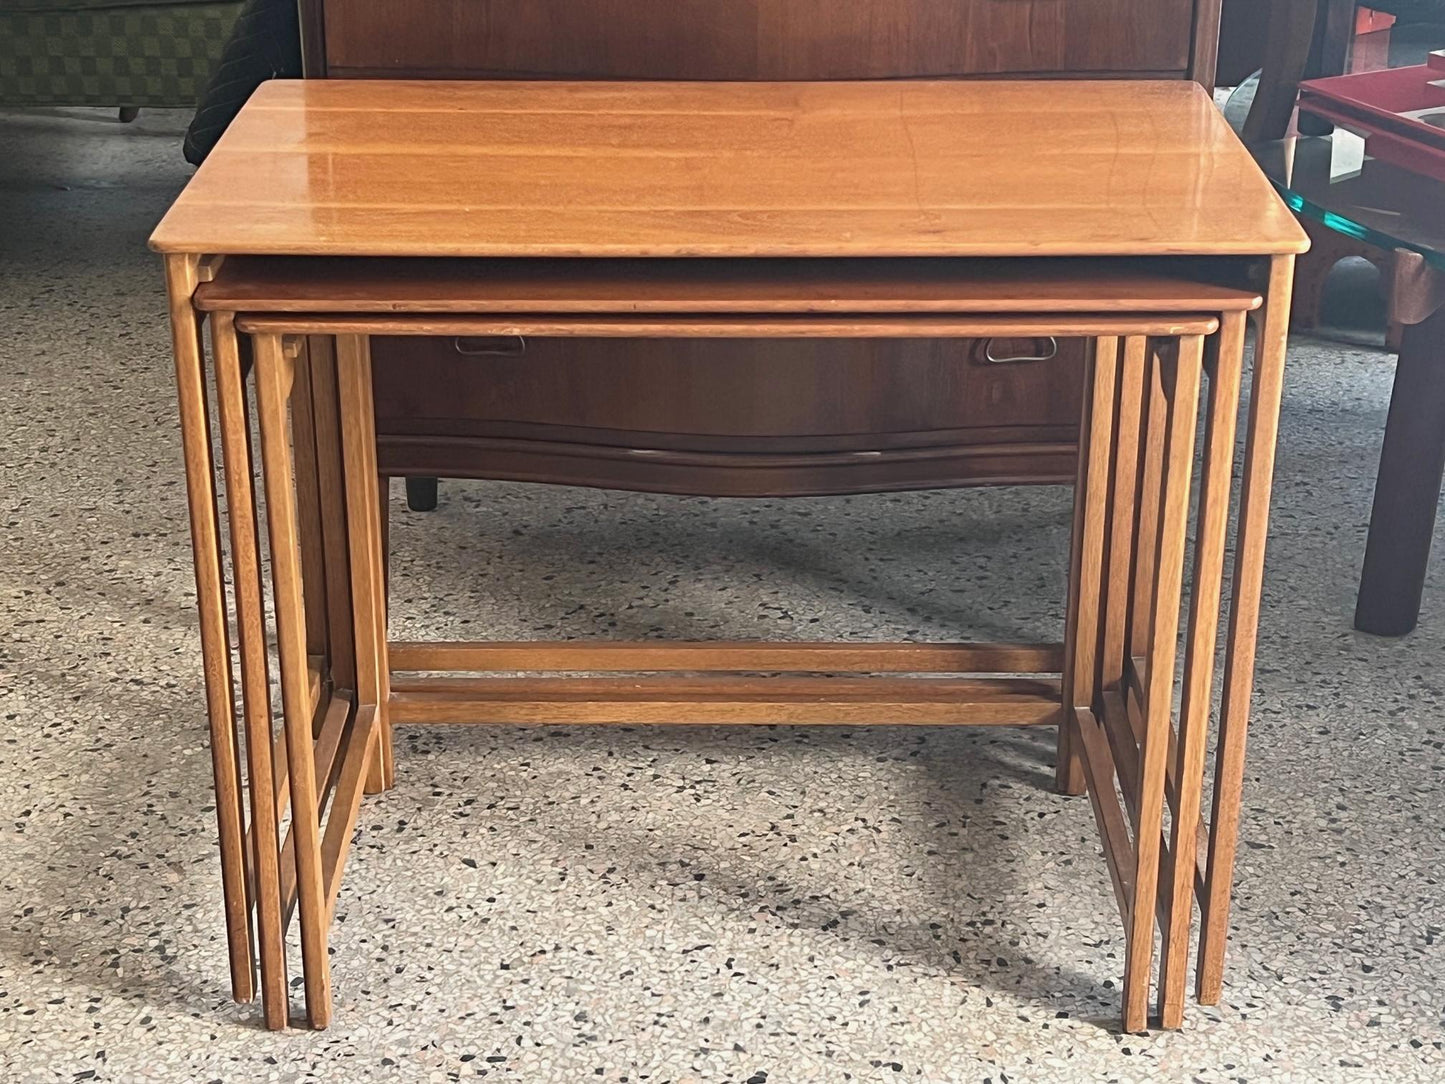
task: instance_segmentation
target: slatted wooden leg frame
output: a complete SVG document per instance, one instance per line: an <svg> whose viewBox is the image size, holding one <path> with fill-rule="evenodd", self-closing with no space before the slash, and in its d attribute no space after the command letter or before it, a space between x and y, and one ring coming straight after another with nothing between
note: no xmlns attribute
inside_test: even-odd
<svg viewBox="0 0 1445 1084"><path fill-rule="evenodd" d="M1183 1023L1185 974L1194 898L1205 891L1196 863L1203 764L1228 510L1244 331L1242 314L1225 314L1211 371L1194 574L1179 735L1172 728L1172 686L1197 408L1204 340L1191 336L1157 350L1142 336L1124 340L1107 508L1096 701L1076 706L1091 797L1129 937L1125 982L1125 1030L1147 1027L1155 921L1163 937L1158 1009L1160 1026L1173 1029ZM1172 815L1168 838L1162 832L1165 801ZM1115 788L1115 777L1125 802L1121 810Z"/></svg>
<svg viewBox="0 0 1445 1084"><path fill-rule="evenodd" d="M1147 1027L1155 917L1168 946L1188 945L1191 912L1171 907L1171 850L1160 837L1163 793L1171 784L1159 756L1172 748L1169 719L1172 688L1155 693L1154 704L1163 704L1163 717L1146 718L1142 685L1134 690L1132 720L1125 678L1137 683L1131 645L1136 640L1157 657L1172 651L1178 603L1202 345L1200 337L1187 337L1156 358L1147 338L1134 335L1123 340L1119 379L1109 379L1109 367L1101 364L1094 378L1094 422L1085 429L1089 441L1113 440L1113 453L1101 476L1081 477L1076 500L1083 511L1074 573L1099 602L1097 647L1079 630L1076 653L1075 705L1091 798L1112 881L1129 937L1126 961L1124 1027L1132 1031ZM1227 379L1211 383L1211 415L1230 412L1237 401L1237 377L1232 387ZM1177 1011L1161 1008L1160 1023L1167 1028L1182 1025L1182 996ZM1211 446L1211 462L1218 460L1228 437L1222 429ZM1112 430L1098 425L1098 412L1113 407L1116 416ZM1226 511L1229 473L1227 459L1212 474L1223 478ZM1160 729L1153 762L1141 751ZM1172 976L1160 975L1161 998L1173 988ZM1174 576L1164 576L1159 560L1175 565ZM1208 610L1206 582L1199 610ZM1199 771L1193 789L1196 816ZM1094 675L1085 670L1092 660L1098 665ZM1236 348L1232 372L1239 371ZM1122 808L1114 785L1126 799Z"/></svg>
<svg viewBox="0 0 1445 1084"><path fill-rule="evenodd" d="M1100 634L1102 585L1112 473L1120 339L1104 336L1092 368L1092 394L1086 411L1068 626L1071 649L1050 645L994 645L391 643L391 718L398 723L485 722L489 723L744 722L839 723L891 722L1001 724L1058 722L1060 703L1094 704ZM381 627L371 595L378 597L380 530L368 373L369 359L364 335L342 335L337 346L357 634L359 685L368 686L364 627ZM1110 864L1125 912L1133 913L1138 873ZM1190 454L1178 453L1169 461L1186 488L1169 508L1187 510ZM1114 817L1101 813L1101 830L1127 848L1127 833L1116 803ZM484 677L512 671L645 675L620 677ZM1189 356L1197 395L1200 336L1192 336ZM1090 715L1093 744L1108 759L1107 745ZM1041 676L981 678L958 675L1002 672ZM845 678L811 676L839 671L872 676ZM1179 425L1193 414L1187 401L1178 410ZM1187 439L1175 436L1175 447L1192 449L1192 430ZM1142 966L1146 992L1152 959L1145 956ZM1045 675L1060 671L1065 693ZM1130 346L1137 357L1143 340L1136 337Z"/></svg>
<svg viewBox="0 0 1445 1084"><path fill-rule="evenodd" d="M285 745L274 745L260 553L249 418L242 367L231 314L218 313L213 320L213 343L225 471L238 633L250 795L251 823L247 839L260 952L261 989L265 1022L272 1029L285 1027L289 1019L280 879L280 821L287 792Z"/></svg>
<svg viewBox="0 0 1445 1084"><path fill-rule="evenodd" d="M1281 255L1271 261L1266 304L1260 319L1256 339L1232 590L1230 621L1225 662L1204 895L1201 902L1201 939L1197 969L1197 998L1209 1006L1220 1001L1244 772L1246 737L1252 692L1266 541L1284 373L1295 258Z"/></svg>
<svg viewBox="0 0 1445 1084"><path fill-rule="evenodd" d="M1187 967L1196 883L1203 899L1203 880L1197 876L1198 835L1207 738L1213 697L1212 686L1229 513L1246 319L1242 312L1224 315L1210 374L1187 643L1176 747L1171 749L1166 791L1172 813L1169 884L1161 885L1170 913L1164 924L1160 984L1160 1015L1163 1028L1178 1028L1183 1024Z"/></svg>
<svg viewBox="0 0 1445 1084"><path fill-rule="evenodd" d="M1082 427L1065 644L473 643L386 642L382 531L367 334L342 321L334 341L288 337L314 328L297 316L277 327L246 317L254 345L285 719L267 788L268 713L249 691L266 680L250 619L241 621L242 677L252 777L251 882L255 885L267 1024L285 1026L285 966L279 943L293 908L299 908L308 1017L319 1028L331 1016L327 933L363 791L390 783L389 726L396 723L719 723L1017 725L1068 723L1060 737L1089 793L1127 934L1123 1021L1129 1031L1147 1027L1156 922L1164 938L1159 984L1159 1023L1180 1026L1193 899L1208 900L1209 877L1196 874L1204 755L1245 318L1234 312L1182 335L1098 334ZM238 611L259 621L259 565L240 372L231 317L217 318L223 439L238 567ZM1179 732L1174 732L1172 700L1205 334L1221 327L1210 372L1206 445ZM274 866L269 861L289 799L292 822ZM306 663L320 645L326 650L330 681ZM325 588L301 595L307 578L324 580ZM307 529L321 538L308 557Z"/></svg>
<svg viewBox="0 0 1445 1084"><path fill-rule="evenodd" d="M341 336L335 341L347 514L359 718L365 723L367 741L375 740L377 752L370 785L376 790L391 786L394 780L391 728L389 717L390 679L386 635L386 590L383 567L385 544L376 449L370 351L365 336ZM340 796L359 803L360 790ZM329 885L328 898L334 904L336 885ZM339 861L333 864L339 876Z"/></svg>
<svg viewBox="0 0 1445 1084"><path fill-rule="evenodd" d="M322 579L330 566L345 569L345 561L327 561L320 541L321 491L308 370L266 344L256 366L264 449L268 449L268 509L278 605L283 698L290 725L276 743L272 724L256 502L244 370L231 313L216 313L212 324L218 416L225 472L247 767L244 783L236 723L209 412L199 323L189 298L206 271L201 261L177 256L167 266L206 680L233 996L247 1002L256 994L253 931L258 940L264 1019L271 1028L285 1027L289 1019L284 939L291 912L300 894L309 1015L316 1026L324 1026L329 1014L329 992L325 984L325 921L311 917L308 835L336 784L343 816L328 820L328 852L345 851L357 813L348 779L379 762L369 724L354 725L354 693L344 690L333 698L322 680L322 652L328 648L327 606L301 604L302 579ZM348 586L332 595L344 603L345 635L336 639L334 672L342 673L353 652ZM298 391L294 444L285 437L286 395ZM294 793L312 795L296 805L283 847L280 828ZM339 858L328 870L332 896L339 879ZM321 456L338 480L341 471L329 457ZM343 530L332 534L344 546L347 536ZM249 789L250 824L243 795Z"/></svg>
<svg viewBox="0 0 1445 1084"><path fill-rule="evenodd" d="M1119 337L1104 337L1097 341L1085 385L1090 390L1085 401L1080 430L1077 479L1075 488L1065 640L1069 647L1061 682L1065 717L1060 724L1057 769L1058 790L1070 794L1084 793L1089 779L1081 756L1084 737L1077 711L1093 709L1097 686L1101 582L1108 510L1110 461L1116 421Z"/></svg>
<svg viewBox="0 0 1445 1084"><path fill-rule="evenodd" d="M287 402L305 358L283 349L279 340L257 340L255 374L272 559L284 715L281 743L272 734L257 520L243 372L231 316L218 313L213 330L238 620L251 813L244 864L260 937L261 986L266 1023L275 1029L289 1021L284 940L290 916L299 904L307 1010L312 1026L325 1027L330 1013L329 972L326 959L327 911L354 826L361 779L377 756L372 726L354 710L355 693L329 688L314 649L324 646L330 631L314 614L328 609L313 589L311 608L303 604L303 576L325 576L319 547L307 553L302 533L316 533L319 498L316 440L306 402L312 387L302 384L294 426L287 426ZM331 805L324 841L320 836L321 815ZM290 812L290 826L282 843L280 825ZM248 982L254 965L247 961Z"/></svg>
<svg viewBox="0 0 1445 1084"><path fill-rule="evenodd" d="M197 286L207 275L207 266L200 258L188 256L167 256L165 265L186 477L220 845L225 914L233 997L244 1003L254 998L254 962L250 916L250 884L246 870L241 767L237 740L234 695L215 485L215 475L200 320L191 300Z"/></svg>

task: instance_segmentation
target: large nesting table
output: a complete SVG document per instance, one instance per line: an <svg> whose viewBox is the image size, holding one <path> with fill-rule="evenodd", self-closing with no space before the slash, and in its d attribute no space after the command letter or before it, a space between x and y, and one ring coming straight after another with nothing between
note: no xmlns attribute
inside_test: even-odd
<svg viewBox="0 0 1445 1084"><path fill-rule="evenodd" d="M298 911L307 1020L322 1028L332 1019L328 931L362 797L393 785L393 725L600 723L1042 725L1058 727L1058 788L1089 796L1126 934L1122 1026L1149 1026L1156 926L1161 935L1157 1023L1182 1025L1194 904L1201 912L1196 991L1202 1003L1220 999L1291 282L1305 236L1198 86L1156 82L743 84L422 83L272 82L258 91L152 235L166 261L194 550L234 996L249 1001L259 987L268 1026L289 1023L284 933ZM1062 644L650 643L418 643L387 640L385 503L377 482L369 344L371 335L709 337L1078 337L1090 341ZM1257 320L1221 700L1212 698L1247 322ZM279 736L271 707L267 598L273 610L282 706ZM221 464L215 463L203 323L209 322ZM1202 816L1210 724L1219 728L1210 817ZM263 580L258 497L269 537L272 577ZM239 699L230 651L232 615L239 654ZM217 506L218 466L225 477L225 530ZM259 420L259 491L249 426ZM1203 410L1203 457L1196 472L1196 428Z"/></svg>

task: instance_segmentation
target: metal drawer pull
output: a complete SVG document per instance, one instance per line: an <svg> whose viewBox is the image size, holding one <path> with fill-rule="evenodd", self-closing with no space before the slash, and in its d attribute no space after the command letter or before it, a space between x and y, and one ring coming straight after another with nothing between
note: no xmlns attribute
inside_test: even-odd
<svg viewBox="0 0 1445 1084"><path fill-rule="evenodd" d="M510 336L459 336L454 338L454 348L457 353L466 356L516 356L526 353L526 341L522 335Z"/></svg>
<svg viewBox="0 0 1445 1084"><path fill-rule="evenodd" d="M991 338L986 341L984 357L987 362L994 364L1000 364L1049 361L1058 356L1059 350L1058 339L1050 335L1047 339L1048 347L1045 353L1029 355L997 356L993 351L994 344L997 340Z"/></svg>

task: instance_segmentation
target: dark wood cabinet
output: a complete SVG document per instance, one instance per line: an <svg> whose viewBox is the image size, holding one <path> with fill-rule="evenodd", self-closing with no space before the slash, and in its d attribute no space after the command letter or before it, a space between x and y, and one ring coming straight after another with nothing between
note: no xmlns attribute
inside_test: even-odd
<svg viewBox="0 0 1445 1084"><path fill-rule="evenodd" d="M548 340L526 341L382 340L374 348L381 466L385 473L518 479L683 493L728 495L816 494L977 484L1072 481L1085 345L1078 342ZM859 79L868 78L1029 76L1213 78L1220 0L668 0L302 0L308 74L316 77L455 78Z"/></svg>
<svg viewBox="0 0 1445 1084"><path fill-rule="evenodd" d="M441 463L448 474L533 481L557 481L650 491L738 496L851 492L1071 478L1083 374L1084 344L1078 341L884 340L465 340L379 339L374 345L378 419L389 473L427 476Z"/></svg>
<svg viewBox="0 0 1445 1084"><path fill-rule="evenodd" d="M1151 72L1182 75L1191 69L1196 12L1194 0L681 0L412 0L325 0L325 65L332 76L506 77L809 80L975 75Z"/></svg>

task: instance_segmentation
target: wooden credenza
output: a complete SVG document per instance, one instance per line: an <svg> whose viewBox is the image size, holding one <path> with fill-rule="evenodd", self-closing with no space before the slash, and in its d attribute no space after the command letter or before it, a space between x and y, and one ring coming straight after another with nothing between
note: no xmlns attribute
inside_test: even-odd
<svg viewBox="0 0 1445 1084"><path fill-rule="evenodd" d="M374 345L380 464L385 474L526 480L708 495L795 495L985 484L1072 481L1085 349L1081 341L707 341L379 339ZM308 75L331 78L820 80L979 77L1178 77L1212 83L1221 0L407 0L301 0Z"/></svg>

